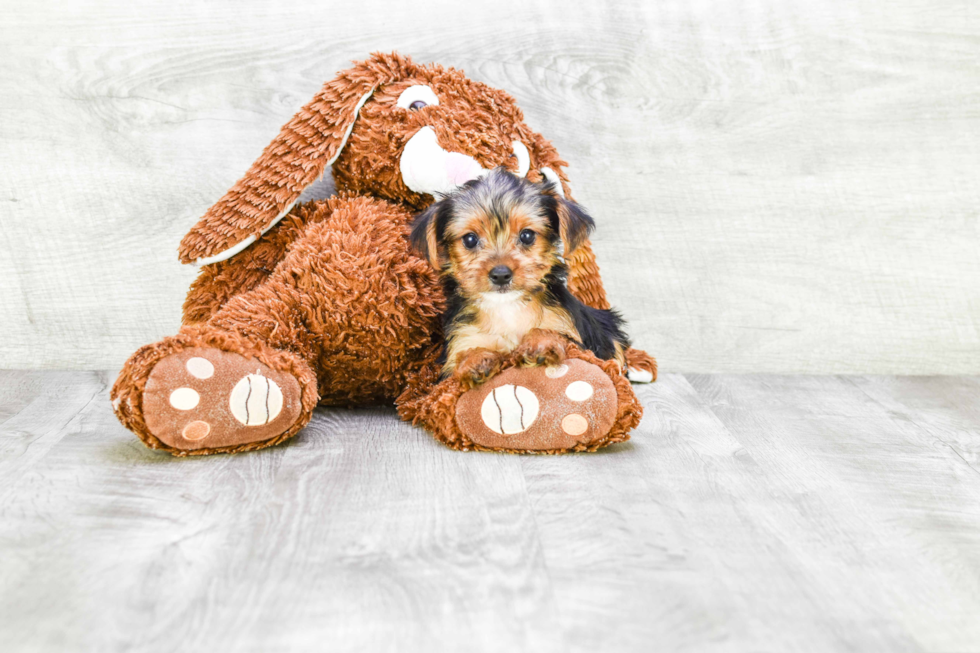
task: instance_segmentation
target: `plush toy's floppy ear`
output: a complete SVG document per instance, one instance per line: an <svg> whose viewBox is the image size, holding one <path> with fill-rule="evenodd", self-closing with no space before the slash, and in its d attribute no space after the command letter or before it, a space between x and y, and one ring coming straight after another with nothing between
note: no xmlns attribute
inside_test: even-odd
<svg viewBox="0 0 980 653"><path fill-rule="evenodd" d="M440 218L448 208L446 199L433 204L422 213L416 217L413 223L410 238L411 244L416 251L429 261L433 268L437 270L441 269L438 232L438 225Z"/></svg>
<svg viewBox="0 0 980 653"><path fill-rule="evenodd" d="M359 111L378 86L395 80L394 64L407 59L374 55L372 59L358 64L324 85L320 92L289 121L244 176L213 206L181 241L179 252L181 262L203 265L227 259L246 248L287 214L306 187L316 181L339 156L352 130Z"/></svg>

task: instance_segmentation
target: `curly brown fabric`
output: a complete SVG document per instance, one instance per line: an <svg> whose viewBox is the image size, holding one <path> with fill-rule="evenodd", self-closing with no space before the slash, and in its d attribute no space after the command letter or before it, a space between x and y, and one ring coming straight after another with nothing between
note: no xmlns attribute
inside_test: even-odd
<svg viewBox="0 0 980 653"><path fill-rule="evenodd" d="M291 353L271 348L259 342L248 340L230 333L223 333L195 327L184 327L178 334L141 348L130 357L113 386L111 393L115 413L122 424L137 435L149 448L165 450L176 456L202 455L213 453L234 453L268 447L287 440L307 424L317 404L316 376L307 364ZM209 346L253 358L270 367L292 374L300 383L302 390L302 412L299 420L285 432L268 440L236 446L185 451L168 446L151 433L144 422L142 400L144 388L154 365L166 356L193 346Z"/></svg>
<svg viewBox="0 0 980 653"><path fill-rule="evenodd" d="M253 449L281 442L304 426L315 404L352 405L397 401L402 414L439 430L437 436L452 447L468 448L438 415L454 406L461 390L430 375L441 345L439 319L445 301L432 268L409 249L407 234L412 215L432 203L433 197L412 192L403 182L399 164L405 143L423 127L432 127L443 150L469 155L487 169L502 165L516 170L512 141L523 141L531 155L530 180L540 180L545 166L559 175L566 196L571 194L562 159L550 143L525 125L522 113L510 95L466 78L461 71L434 65L421 66L398 54L375 54L330 80L287 124L240 181L205 214L181 242L180 257L185 263L211 257L256 240L230 258L205 266L187 294L180 334L138 350L124 367L111 393L120 420L150 446L182 455ZM281 435L266 441L222 449L173 450L150 433L143 417L142 393L154 365L164 357L192 346L205 346L252 357L275 370L295 376L302 388L302 418ZM586 242L571 256L569 287L583 301L601 309L609 307L592 249ZM623 439L638 419L640 408L627 382L614 364L598 361L616 385L620 403L616 424L607 440L589 449ZM413 112L394 107L400 92L415 84L428 84L440 99L440 106ZM323 175L332 159L337 196L294 206L303 189ZM631 350L633 358L649 369L651 358Z"/></svg>
<svg viewBox="0 0 980 653"><path fill-rule="evenodd" d="M525 125L522 112L509 94L466 78L463 72L437 65L420 66L398 54L376 54L332 79L283 129L241 180L215 204L184 238L179 251L183 263L222 252L249 236L258 236L280 212L297 199L305 187L323 175L328 160L335 154L349 125L354 128L332 170L338 191L384 198L416 212L430 205L432 196L416 194L403 184L399 163L404 143L423 126L432 126L443 149L470 155L488 169L501 165L516 169L511 142L519 140L528 146L532 160L528 178L539 182L543 166L558 173L566 196L572 197L563 161L551 143ZM297 232L286 225L289 215L233 259L207 266L185 301L185 320L195 322L212 313L218 296L225 299L251 287L269 273ZM592 247L585 242L570 259L569 286L582 301L597 308L609 308ZM438 113L391 111L400 92L415 84L429 84L441 99ZM372 88L376 90L357 116L352 112L359 99ZM261 244L261 253L250 252Z"/></svg>
<svg viewBox="0 0 980 653"><path fill-rule="evenodd" d="M626 353L628 367L650 372L654 381L657 379L658 373L657 361L652 356L641 350L629 348Z"/></svg>
<svg viewBox="0 0 980 653"><path fill-rule="evenodd" d="M459 450L490 450L477 444L461 433L456 421L456 404L463 392L458 379L453 377L438 381L438 367L432 364L419 372L398 399L398 412L402 418L430 431L440 440L452 448ZM639 424L643 410L636 398L628 381L615 361L602 361L589 352L568 342L567 347L567 358L578 358L601 367L612 381L618 398L617 412L611 430L603 437L597 440L562 449L540 449L498 448L492 450L513 453L553 454L588 451L592 452L609 445L629 439L629 432ZM518 366L520 362L517 353L503 360L502 370Z"/></svg>

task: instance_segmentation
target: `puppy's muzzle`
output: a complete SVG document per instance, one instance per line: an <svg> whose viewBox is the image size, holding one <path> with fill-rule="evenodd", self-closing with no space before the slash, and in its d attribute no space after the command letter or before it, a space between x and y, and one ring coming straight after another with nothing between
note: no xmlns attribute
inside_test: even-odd
<svg viewBox="0 0 980 653"><path fill-rule="evenodd" d="M511 269L504 265L499 265L490 270L489 275L488 275L492 283L496 286L506 286L513 279L513 273Z"/></svg>

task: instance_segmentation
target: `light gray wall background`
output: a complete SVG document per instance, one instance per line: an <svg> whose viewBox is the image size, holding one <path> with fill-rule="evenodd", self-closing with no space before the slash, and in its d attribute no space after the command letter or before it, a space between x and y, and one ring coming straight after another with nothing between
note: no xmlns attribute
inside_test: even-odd
<svg viewBox="0 0 980 653"><path fill-rule="evenodd" d="M64 3L3 1L0 38L0 367L116 368L138 346L176 331L183 294L195 271L176 262L177 242L198 217L233 184L288 118L336 71L373 50L392 50L462 68L473 78L507 90L519 100L529 124L551 138L568 162L574 190L600 221L595 241L609 294L630 320L634 338L670 371L980 373L980 4L974 0L757 0L746 2L659 1L603 4L589 0L498 2L153 2L122 0Z"/></svg>

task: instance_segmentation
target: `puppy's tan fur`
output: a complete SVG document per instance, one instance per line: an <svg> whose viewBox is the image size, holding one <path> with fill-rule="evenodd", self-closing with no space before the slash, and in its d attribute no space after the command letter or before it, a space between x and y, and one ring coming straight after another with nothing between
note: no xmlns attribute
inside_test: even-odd
<svg viewBox="0 0 980 653"><path fill-rule="evenodd" d="M560 306L549 305L541 301L546 290L545 277L560 260L552 226L542 213L537 197L504 193L494 195L492 185L486 191L457 201L454 214L440 240L435 232L436 220L431 220L427 237L434 265L446 276L453 278L464 303L457 317L457 326L447 334L447 354L443 372L478 383L495 372L495 355L507 354L519 348L526 351L525 364L556 364L565 358L562 337L578 341L580 336L570 315ZM505 288L495 287L489 277L490 270L503 264L512 270L513 278ZM480 246L470 250L462 243L465 234L476 234ZM520 235L526 229L537 234L531 245L520 242Z"/></svg>

